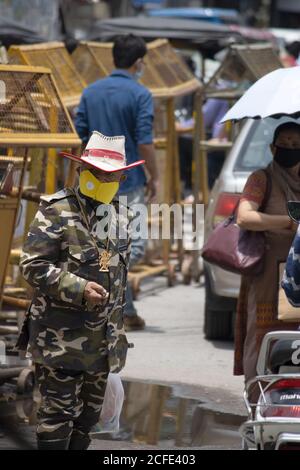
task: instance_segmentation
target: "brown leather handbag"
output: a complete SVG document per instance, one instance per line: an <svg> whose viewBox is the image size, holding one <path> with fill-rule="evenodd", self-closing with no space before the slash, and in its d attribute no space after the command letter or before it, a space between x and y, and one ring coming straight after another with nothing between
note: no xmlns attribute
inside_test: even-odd
<svg viewBox="0 0 300 470"><path fill-rule="evenodd" d="M241 229L236 223L236 216L239 202L233 212L226 220L219 223L210 235L202 250L202 257L208 262L216 265L228 271L239 274L246 275L258 275L264 270L264 261L266 245L264 232L258 231L253 231ZM265 196L259 211L263 212L271 192L271 182L268 173L265 171L267 183Z"/></svg>

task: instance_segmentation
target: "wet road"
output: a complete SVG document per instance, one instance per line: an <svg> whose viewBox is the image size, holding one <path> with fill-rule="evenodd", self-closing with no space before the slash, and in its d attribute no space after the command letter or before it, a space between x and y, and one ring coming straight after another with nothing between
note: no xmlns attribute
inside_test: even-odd
<svg viewBox="0 0 300 470"><path fill-rule="evenodd" d="M161 448L234 448L239 449L241 442L238 432L239 425L245 418L245 409L242 398L243 384L242 377L232 377L233 353L233 342L206 341L203 335L204 297L203 283L187 286L178 283L175 288L167 289L165 278L159 277L144 281L136 306L140 315L145 318L147 326L144 331L132 332L128 334L129 341L134 343L135 347L129 351L127 363L122 375L126 396L121 419L121 428L119 434L113 436L100 434L92 443L92 448L102 449ZM38 397L22 399L15 394L15 384L0 385L0 449L26 449L35 448L35 419ZM16 339L10 334L6 339L13 345ZM11 319L12 325L16 327L16 319Z"/></svg>
<svg viewBox="0 0 300 470"><path fill-rule="evenodd" d="M135 382L124 382L125 400L120 422L120 431L115 434L99 434L95 436L91 448L96 449L135 449L150 448L167 449L190 448L198 449L213 448L238 449L242 447L238 429L244 418L241 414L235 414L212 408L209 403L204 403L194 397L180 396L176 388L154 384ZM28 397L16 395L15 385L11 383L0 386L0 450L9 449L35 449L35 431L36 413L38 405L38 396L36 392Z"/></svg>

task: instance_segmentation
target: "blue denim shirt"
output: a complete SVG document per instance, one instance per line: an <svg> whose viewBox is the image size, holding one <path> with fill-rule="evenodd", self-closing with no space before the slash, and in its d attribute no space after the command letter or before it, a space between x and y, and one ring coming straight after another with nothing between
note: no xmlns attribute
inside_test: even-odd
<svg viewBox="0 0 300 470"><path fill-rule="evenodd" d="M108 136L125 135L125 146L127 163L132 163L140 159L138 152L138 144L151 144L153 140L153 103L152 96L149 90L137 82L129 72L117 69L108 77L97 81L86 88L83 92L76 116L75 124L77 132L84 143L88 141L92 131L96 130ZM145 185L146 179L143 164L125 172L127 177L126 181L121 184L120 193L128 192L141 186Z"/></svg>

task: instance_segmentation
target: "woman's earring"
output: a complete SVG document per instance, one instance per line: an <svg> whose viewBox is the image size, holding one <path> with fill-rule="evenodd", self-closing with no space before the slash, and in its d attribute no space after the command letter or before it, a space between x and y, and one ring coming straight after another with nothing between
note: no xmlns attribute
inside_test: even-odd
<svg viewBox="0 0 300 470"><path fill-rule="evenodd" d="M123 174L121 177L120 181L122 182L126 181L127 177L127 176Z"/></svg>

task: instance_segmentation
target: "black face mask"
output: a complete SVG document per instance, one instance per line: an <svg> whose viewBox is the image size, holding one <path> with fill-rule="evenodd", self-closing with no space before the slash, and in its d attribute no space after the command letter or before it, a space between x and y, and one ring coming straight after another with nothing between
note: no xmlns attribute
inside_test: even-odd
<svg viewBox="0 0 300 470"><path fill-rule="evenodd" d="M293 149L283 147L275 146L275 152L274 161L280 165L282 167L286 168L290 168L296 165L296 164L300 162L300 150L299 148Z"/></svg>

